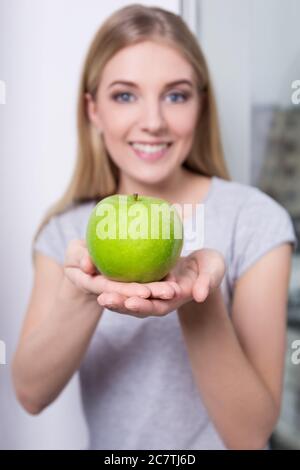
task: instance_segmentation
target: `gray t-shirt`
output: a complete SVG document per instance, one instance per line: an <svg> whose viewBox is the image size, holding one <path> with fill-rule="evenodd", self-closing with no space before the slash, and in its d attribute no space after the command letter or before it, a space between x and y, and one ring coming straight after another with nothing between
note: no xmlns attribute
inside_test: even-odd
<svg viewBox="0 0 300 470"><path fill-rule="evenodd" d="M171 450L224 449L225 447L206 410L194 380L184 340L176 311L160 318L152 317L141 319L105 309L80 367L80 380L83 406L89 431L90 449L122 449ZM297 243L288 212L271 198L254 187L213 177L211 186L204 203L204 247L219 250L225 258L227 270L221 286L229 314L231 310L231 300L236 280L251 266L271 249L285 242ZM71 208L64 213L54 217L44 228L35 244L35 249L53 258L62 265L69 240L76 238L83 239L88 218L95 203L89 202ZM193 217L185 221L185 235L193 229ZM182 256L188 254L189 250L185 241Z"/></svg>

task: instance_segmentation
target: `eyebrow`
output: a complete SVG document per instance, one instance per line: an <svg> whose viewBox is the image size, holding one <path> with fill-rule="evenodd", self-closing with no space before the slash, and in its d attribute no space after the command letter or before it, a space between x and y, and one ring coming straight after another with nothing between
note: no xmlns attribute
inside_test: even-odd
<svg viewBox="0 0 300 470"><path fill-rule="evenodd" d="M193 87L193 83L190 80L186 79L181 79L167 83L164 87L165 89L181 84L186 84L192 87ZM138 88L138 85L133 82L130 81L118 80L111 83L108 88L110 88L115 85L119 84L126 85L126 86Z"/></svg>

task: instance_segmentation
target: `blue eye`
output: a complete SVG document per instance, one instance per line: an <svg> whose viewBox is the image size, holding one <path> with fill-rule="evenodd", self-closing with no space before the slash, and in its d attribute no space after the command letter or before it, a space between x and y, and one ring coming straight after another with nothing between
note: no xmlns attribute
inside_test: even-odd
<svg viewBox="0 0 300 470"><path fill-rule="evenodd" d="M134 96L131 93L127 92L121 92L123 93L118 93L114 95L113 94L113 98L115 101L122 102L126 102L124 103L131 102L127 99L123 100L122 98L121 100L118 98L126 96L128 97L129 96Z"/></svg>
<svg viewBox="0 0 300 470"><path fill-rule="evenodd" d="M135 98L133 94L129 92L119 92L121 93L117 93L112 96L113 100L120 103L130 103L134 101L134 99L129 99L131 98ZM181 103L187 101L188 97L188 94L184 93L177 92L173 92L166 96L169 97L175 97L175 100L171 99L172 104L173 103Z"/></svg>
<svg viewBox="0 0 300 470"><path fill-rule="evenodd" d="M174 96L178 98L179 97L182 99L178 100L176 98L176 101L172 100L171 100L173 103L184 102L187 100L188 96L186 94L182 93L174 92L175 93L171 93L167 96L171 96L175 97Z"/></svg>

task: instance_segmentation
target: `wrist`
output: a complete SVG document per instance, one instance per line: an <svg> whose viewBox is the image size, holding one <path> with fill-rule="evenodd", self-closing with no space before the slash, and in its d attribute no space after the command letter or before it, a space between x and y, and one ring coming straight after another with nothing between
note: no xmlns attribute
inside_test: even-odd
<svg viewBox="0 0 300 470"><path fill-rule="evenodd" d="M217 312L223 312L223 305L224 301L220 286L219 288L214 289L203 302L198 302L193 299L185 304L178 308L178 315L180 320L184 323L192 323L197 322L198 324L201 322L203 323L209 321L215 316Z"/></svg>
<svg viewBox="0 0 300 470"><path fill-rule="evenodd" d="M79 301L84 303L97 302L97 295L91 293L85 292L79 288L64 274L58 293L58 299L65 301L74 301L78 302Z"/></svg>

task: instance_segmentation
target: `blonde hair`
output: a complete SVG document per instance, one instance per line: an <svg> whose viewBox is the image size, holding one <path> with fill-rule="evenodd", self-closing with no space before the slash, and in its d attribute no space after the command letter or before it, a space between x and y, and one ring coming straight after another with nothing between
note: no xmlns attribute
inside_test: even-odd
<svg viewBox="0 0 300 470"><path fill-rule="evenodd" d="M122 48L147 40L152 40L175 48L193 67L198 84L198 89L205 99L195 130L195 137L191 151L182 165L191 171L208 176L218 176L224 179L229 179L229 175L224 161L215 101L206 61L196 38L180 16L158 7L149 7L138 4L134 4L115 11L102 25L96 34L91 44L84 64L80 83L77 110L77 120L78 142L77 159L72 178L63 196L48 211L39 226L33 241L35 241L42 228L53 216L63 212L73 205L92 200L96 201L116 192L118 181L118 169L108 154L104 146L103 141L89 120L86 109L85 93L90 93L95 99L101 74L107 62Z"/></svg>

